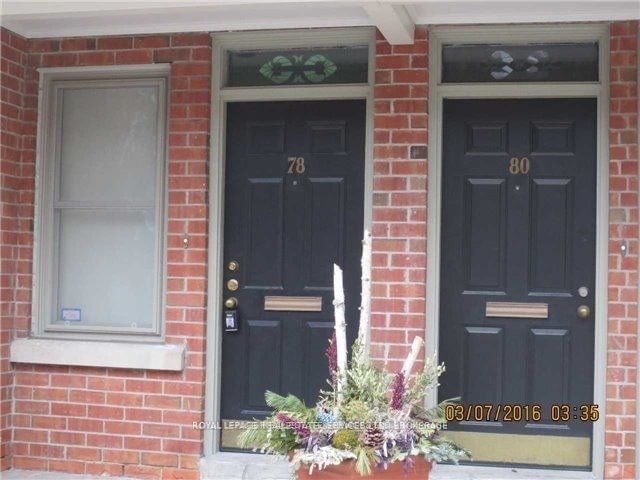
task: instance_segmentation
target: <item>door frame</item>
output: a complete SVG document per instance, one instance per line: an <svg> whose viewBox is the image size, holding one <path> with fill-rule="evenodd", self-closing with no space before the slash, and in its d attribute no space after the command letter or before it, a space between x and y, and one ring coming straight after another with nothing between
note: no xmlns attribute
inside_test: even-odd
<svg viewBox="0 0 640 480"><path fill-rule="evenodd" d="M372 213L373 169L373 92L375 65L375 28L368 27L340 28L246 32L212 33L211 116L209 174L209 213L207 313L206 330L205 405L204 456L209 456L220 452L219 434L221 398L222 338L221 323L223 274L225 165L226 159L226 105L231 102L331 100L362 100L366 101L365 126L364 229L370 229ZM365 45L369 46L368 81L362 84L293 85L254 87L223 87L227 69L226 52L230 50L290 49L293 44L298 48L319 48L337 46Z"/></svg>
<svg viewBox="0 0 640 480"><path fill-rule="evenodd" d="M443 99L568 98L595 98L597 102L596 197L596 272L594 326L594 403L599 405L600 419L593 425L591 475L597 475L604 471L605 441L608 275L609 142L609 25L601 23L586 24L566 24L448 27L435 27L429 30L429 108L427 228L426 331L426 355L436 356L439 340L441 210L443 108ZM599 82L529 83L441 84L441 52L443 44L457 43L468 44L497 43L573 43L582 41L599 41ZM436 396L434 392L427 400L432 405L436 403Z"/></svg>

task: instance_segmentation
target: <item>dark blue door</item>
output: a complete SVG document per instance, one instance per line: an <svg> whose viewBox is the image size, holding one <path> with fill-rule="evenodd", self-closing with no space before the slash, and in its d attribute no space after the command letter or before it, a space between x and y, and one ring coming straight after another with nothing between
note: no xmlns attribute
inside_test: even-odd
<svg viewBox="0 0 640 480"><path fill-rule="evenodd" d="M475 417L449 425L454 430L481 432L591 437L592 422L580 420L580 406L593 402L594 344L596 167L596 101L591 99L532 100L449 100L444 103L440 325L440 359L447 363L439 398L462 397L463 405L540 405L542 418L538 421L484 421ZM570 416L565 421L551 418L556 405L570 405Z"/></svg>
<svg viewBox="0 0 640 480"><path fill-rule="evenodd" d="M229 104L227 112L227 127L224 260L225 264L223 299L237 298L238 332L223 332L222 371L222 419L250 419L270 412L264 401L264 390L294 394L313 405L328 375L324 351L333 332L333 262L339 264L344 271L348 334L352 340L357 330L358 309L360 302L360 260L363 228L365 101L328 101L324 102L270 102ZM229 279L238 281L238 290L229 289Z"/></svg>

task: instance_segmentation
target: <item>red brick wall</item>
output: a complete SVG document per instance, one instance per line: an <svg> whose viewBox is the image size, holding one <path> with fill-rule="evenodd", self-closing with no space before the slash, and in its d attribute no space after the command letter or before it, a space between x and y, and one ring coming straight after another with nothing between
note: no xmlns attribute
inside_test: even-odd
<svg viewBox="0 0 640 480"><path fill-rule="evenodd" d="M374 141L374 160L372 289L371 356L391 370L397 370L406 356L410 344L416 335L424 336L425 320L427 165L427 142L428 52L427 29L419 26L416 30L416 42L410 46L391 46L378 34L376 46Z"/></svg>
<svg viewBox="0 0 640 480"><path fill-rule="evenodd" d="M610 88L611 97L610 120L610 183L609 300L607 390L606 444L606 479L632 479L635 475L636 424L638 420L636 407L638 344L637 340L638 304L638 86L638 21L614 23L611 27L611 57ZM620 255L620 242L626 242L629 253L624 257Z"/></svg>
<svg viewBox="0 0 640 480"><path fill-rule="evenodd" d="M13 377L9 362L9 348L15 320L19 314L17 302L24 299L20 289L18 272L24 270L26 252L20 248L22 171L21 161L25 120L23 102L26 55L26 42L23 38L4 29L0 29L0 131L0 223L1 227L0 248L0 417L0 471L10 467L9 444L11 437L11 405Z"/></svg>
<svg viewBox="0 0 640 480"><path fill-rule="evenodd" d="M181 373L134 370L15 364L12 456L14 468L135 476L149 475L156 478L198 478L198 461L202 448L202 432L192 429L191 423L203 417L207 219L207 170L210 99L211 39L208 33L193 34L30 40L28 46L24 117L29 121L28 134L23 137L22 170L29 173L21 185L22 204L29 216L33 214L35 123L37 103L37 67L129 64L134 63L171 62L169 113L168 263L166 340L170 343L187 343L186 369ZM30 263L32 233L30 221L22 232L24 263ZM28 333L28 322L20 322L14 331L18 337ZM30 285L30 265L26 265L20 284ZM189 248L185 250L181 242L186 232L190 238Z"/></svg>
<svg viewBox="0 0 640 480"><path fill-rule="evenodd" d="M207 167L209 123L210 39L208 34L24 40L2 31L2 201L2 313L9 316L8 330L1 331L2 439L13 431L12 451L16 468L171 477L179 469L184 478L197 477L197 460L202 448L200 432L191 430L191 422L202 419L203 402L206 269ZM7 346L11 337L28 334L31 257L37 77L34 69L40 66L57 66L143 63L172 61L169 133L169 206L167 339L173 343L187 342L187 367L184 372L170 373L91 368L15 365L13 375L7 366ZM391 370L398 368L414 335L424 335L426 256L428 42L426 28L419 27L414 46L389 46L379 35L376 47L375 128L373 214L372 357ZM637 22L622 22L612 25L610 273L609 340L607 397L606 478L631 479L634 473L636 365L637 353L638 207L637 94ZM618 254L619 241L626 239L630 252L625 259ZM13 382L15 403L12 418L6 414ZM191 236L190 248L184 251L181 241L185 231ZM3 76L9 67L18 82ZM20 82L23 67L26 82Z"/></svg>

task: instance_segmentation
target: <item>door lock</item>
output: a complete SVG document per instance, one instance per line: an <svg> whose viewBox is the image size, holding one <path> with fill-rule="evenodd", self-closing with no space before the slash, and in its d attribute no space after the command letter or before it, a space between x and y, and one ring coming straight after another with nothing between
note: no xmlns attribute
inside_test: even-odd
<svg viewBox="0 0 640 480"><path fill-rule="evenodd" d="M227 267L229 271L237 271L239 268L239 264L237 261L233 260L228 263Z"/></svg>
<svg viewBox="0 0 640 480"><path fill-rule="evenodd" d="M238 301L237 298L233 297L229 297L231 298L227 298L224 303L226 309L237 309L238 305Z"/></svg>
<svg viewBox="0 0 640 480"><path fill-rule="evenodd" d="M234 291L238 290L239 286L239 284L238 280L234 279L229 279L231 280L228 280L226 285L228 290L230 291Z"/></svg>
<svg viewBox="0 0 640 480"><path fill-rule="evenodd" d="M586 305L582 305L578 307L577 312L577 316L582 319L587 319L590 315L590 308Z"/></svg>

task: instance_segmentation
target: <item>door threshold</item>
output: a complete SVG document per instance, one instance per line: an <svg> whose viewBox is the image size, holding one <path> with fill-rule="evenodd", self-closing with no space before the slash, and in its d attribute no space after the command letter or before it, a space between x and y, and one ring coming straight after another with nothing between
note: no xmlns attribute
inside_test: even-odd
<svg viewBox="0 0 640 480"><path fill-rule="evenodd" d="M569 471L554 469L539 469L508 467L495 467L464 465L450 465L436 465L429 478L431 480L596 480L596 477L591 472Z"/></svg>
<svg viewBox="0 0 640 480"><path fill-rule="evenodd" d="M266 455L255 453L223 452L219 452L200 459L200 480L289 480L293 478L287 459L283 456Z"/></svg>

